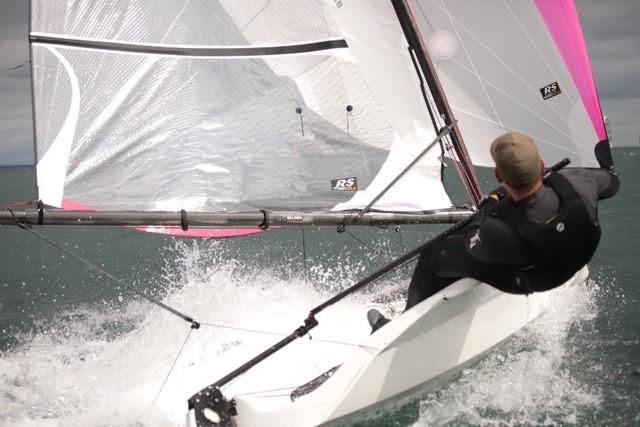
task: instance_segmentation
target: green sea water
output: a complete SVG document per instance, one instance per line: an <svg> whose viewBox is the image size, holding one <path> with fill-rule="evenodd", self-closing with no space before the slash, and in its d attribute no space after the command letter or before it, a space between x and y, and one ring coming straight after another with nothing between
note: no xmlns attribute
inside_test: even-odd
<svg viewBox="0 0 640 427"><path fill-rule="evenodd" d="M13 226L0 226L0 426L92 425L117 426L180 424L189 394L198 390L187 384L191 366L199 366L197 384L205 385L279 339L274 336L216 328L195 332L159 397L152 403L190 327L142 300L125 287L52 247L34 235ZM619 147L613 152L623 185L618 196L599 205L604 237L590 267L590 281L575 291L558 295L550 312L437 390L424 390L343 421L347 425L401 426L446 425L640 425L640 290L638 285L640 253L640 149ZM133 287L188 314L221 325L288 333L296 327L310 308L444 228L409 226L384 229L349 228L344 234L331 229L283 230L228 240L182 240L120 228L34 227L41 233ZM35 198L33 167L0 167L0 202L1 206ZM346 309L327 310L327 324L379 298L379 289L403 289L412 270L409 266L345 302ZM343 349L326 348L317 342L311 351L327 360ZM485 190L493 186L490 172L480 171Z"/></svg>

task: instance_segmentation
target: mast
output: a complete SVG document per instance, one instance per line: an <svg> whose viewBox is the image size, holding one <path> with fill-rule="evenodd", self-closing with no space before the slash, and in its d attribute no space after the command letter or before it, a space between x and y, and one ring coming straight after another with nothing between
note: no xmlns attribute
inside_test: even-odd
<svg viewBox="0 0 640 427"><path fill-rule="evenodd" d="M420 34L414 18L406 0L391 0L410 48L415 56L427 82L430 91L440 115L444 120L446 126L452 126L450 136L455 152L460 162L461 170L459 174L462 184L470 199L476 206L482 196L482 192L472 164L461 134L437 74L436 70ZM428 102L426 107L430 108Z"/></svg>

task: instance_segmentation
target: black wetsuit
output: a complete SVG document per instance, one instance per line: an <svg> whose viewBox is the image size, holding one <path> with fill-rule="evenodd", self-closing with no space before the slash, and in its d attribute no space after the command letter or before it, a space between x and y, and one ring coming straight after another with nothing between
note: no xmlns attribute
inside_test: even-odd
<svg viewBox="0 0 640 427"><path fill-rule="evenodd" d="M588 262L599 240L599 229L597 215L597 201L615 195L620 187L618 178L605 169L569 168L560 171L561 177L547 182L534 194L518 202L513 201L508 197L500 202L491 202L484 205L471 223L461 230L426 250L421 254L409 287L407 306L409 308L462 277L472 277L508 293L523 294L550 289L566 281L568 272L552 267L547 269L545 264L553 264L552 258L545 259L540 243L526 240L536 240L536 233L523 231L528 225L533 230L541 230L553 240L553 235L546 231L546 224L552 224L554 228L564 228L564 223L580 225L582 232L569 238L575 240L576 247L585 246L585 251L578 253L572 250L573 273ZM548 247L548 253L561 260L564 254L555 252L553 247ZM523 213L519 223L511 219L518 208ZM568 201L574 194L573 203L565 202L566 208L562 209L563 200L558 193L562 193ZM563 237L570 236L566 232Z"/></svg>

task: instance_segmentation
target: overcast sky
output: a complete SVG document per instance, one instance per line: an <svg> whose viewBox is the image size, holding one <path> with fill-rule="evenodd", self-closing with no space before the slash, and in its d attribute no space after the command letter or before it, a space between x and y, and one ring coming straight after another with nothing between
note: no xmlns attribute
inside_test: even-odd
<svg viewBox="0 0 640 427"><path fill-rule="evenodd" d="M581 20L604 113L609 119L613 145L618 146L640 145L640 0L575 0ZM33 163L33 137L31 111L29 71L28 64L21 67L28 59L28 0L0 0L0 165Z"/></svg>

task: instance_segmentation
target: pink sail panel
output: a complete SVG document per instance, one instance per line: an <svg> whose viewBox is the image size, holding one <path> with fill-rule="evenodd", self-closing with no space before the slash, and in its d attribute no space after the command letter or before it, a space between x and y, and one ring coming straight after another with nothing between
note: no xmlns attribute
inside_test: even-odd
<svg viewBox="0 0 640 427"><path fill-rule="evenodd" d="M137 227L137 229L141 231L181 237L208 238L226 238L237 237L255 234L263 232L264 230L253 228L207 228L182 230L180 227L157 227L150 226L146 227Z"/></svg>
<svg viewBox="0 0 640 427"><path fill-rule="evenodd" d="M64 210L84 210L91 211L96 210L96 208L76 201L67 199L63 199L62 201L61 208Z"/></svg>
<svg viewBox="0 0 640 427"><path fill-rule="evenodd" d="M179 227L146 226L144 227L130 227L137 230L147 232L182 237L207 238L222 238L237 237L260 233L266 230L251 228L196 228L187 230L183 230ZM63 199L62 205L62 209L67 210L87 210L89 211L96 210L94 207L71 200Z"/></svg>
<svg viewBox="0 0 640 427"><path fill-rule="evenodd" d="M535 0L536 5L559 50L577 88L599 139L602 140L607 138L599 100L578 16L573 0Z"/></svg>

